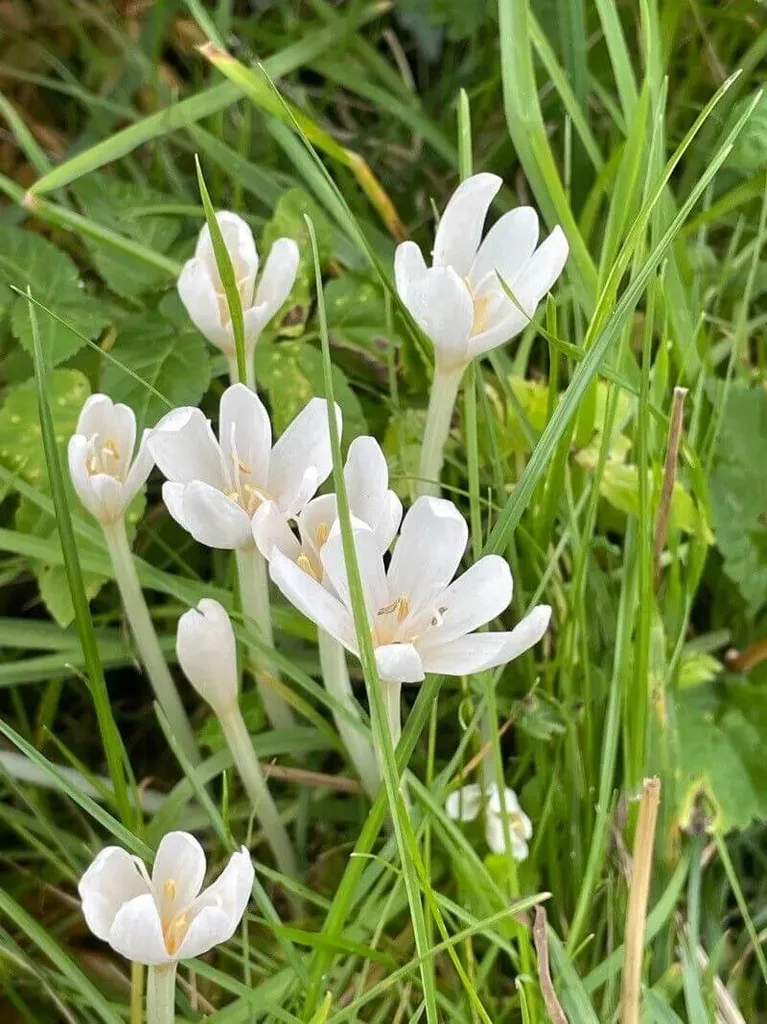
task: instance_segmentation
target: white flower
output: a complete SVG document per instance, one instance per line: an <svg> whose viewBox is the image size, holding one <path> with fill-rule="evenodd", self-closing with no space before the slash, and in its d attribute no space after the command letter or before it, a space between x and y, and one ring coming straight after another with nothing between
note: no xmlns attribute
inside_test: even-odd
<svg viewBox="0 0 767 1024"><path fill-rule="evenodd" d="M251 353L263 329L285 302L294 284L299 262L299 248L291 238L279 238L272 246L257 287L256 282L259 266L259 259L252 233L246 222L234 213L223 211L215 215L231 260L243 311L246 352ZM179 295L193 323L206 338L229 356L234 356L234 336L228 304L217 266L209 229L206 223L200 232L194 257L184 264L178 282Z"/></svg>
<svg viewBox="0 0 767 1024"><path fill-rule="evenodd" d="M486 841L494 853L504 853L506 849L504 822L504 804L511 845L511 851L515 860L522 861L528 857L528 843L533 833L532 823L521 807L515 791L510 788L504 788L502 802L500 789L496 783L491 783L485 791L479 784L471 784L449 794L445 806L447 816L456 821L473 821L479 816L484 804Z"/></svg>
<svg viewBox="0 0 767 1024"><path fill-rule="evenodd" d="M202 599L195 608L189 610L180 617L177 629L176 650L179 664L187 678L198 693L213 709L221 719L237 707L238 700L239 678L237 669L236 644L230 618L225 610L216 600Z"/></svg>
<svg viewBox="0 0 767 1024"><path fill-rule="evenodd" d="M426 672L465 676L508 663L535 644L547 629L551 612L548 606L538 606L510 632L471 632L504 612L512 598L512 575L504 559L494 555L485 556L451 584L468 541L467 525L452 502L424 496L416 501L405 517L387 572L374 531L361 523L354 524L355 544L379 675L384 681L406 683L422 682ZM275 549L270 565L270 575L287 600L356 655L358 651L339 523L335 524L319 555L329 587L325 586L281 552Z"/></svg>
<svg viewBox="0 0 767 1024"><path fill-rule="evenodd" d="M127 507L146 481L153 464L152 457L146 442L149 431L145 431L135 457L136 421L133 411L125 404L114 404L108 396L96 393L87 399L79 416L76 432L68 442L68 463L73 486L83 504L94 517L104 524L114 523L122 517Z"/></svg>
<svg viewBox="0 0 767 1024"><path fill-rule="evenodd" d="M202 847L192 835L184 832L171 832L164 836L159 845L150 878L143 861L112 845L102 850L81 878L78 889L86 922L93 933L129 960L148 965L160 965L196 957L231 938L245 911L253 886L254 870L246 847L233 855L217 880L200 893L206 869L206 859Z"/></svg>
<svg viewBox="0 0 767 1024"><path fill-rule="evenodd" d="M388 486L388 466L383 452L375 439L368 436L360 436L353 440L348 451L344 475L350 510L354 518L371 528L382 555L389 547L402 520L402 505L400 499ZM297 519L300 540L296 538L283 517L276 513L273 506L262 506L253 518L254 535L262 554L269 560L276 547L317 579L322 581L323 571L320 553L338 519L336 494L326 494L312 499Z"/></svg>
<svg viewBox="0 0 767 1024"><path fill-rule="evenodd" d="M482 172L463 181L449 201L436 231L432 267L428 269L418 245L409 241L399 244L395 256L395 279L399 297L434 344L437 369L444 372L462 370L472 358L510 340L526 327L537 307L562 272L569 250L566 238L559 225L536 250L539 234L538 214L530 207L520 207L504 214L481 240L487 210L503 182L498 176ZM517 305L508 297L499 280L499 275L516 299Z"/></svg>
<svg viewBox="0 0 767 1024"><path fill-rule="evenodd" d="M296 518L331 471L332 461L326 400L312 398L273 446L269 415L256 394L244 384L233 384L222 395L219 410L219 442L215 438L209 421L198 408L180 407L163 418L147 440L157 465L169 480L163 486L163 498L171 516L199 542L214 548L237 549L253 544L251 521L260 507L269 504L274 515L283 519ZM337 408L339 427L342 415Z"/></svg>

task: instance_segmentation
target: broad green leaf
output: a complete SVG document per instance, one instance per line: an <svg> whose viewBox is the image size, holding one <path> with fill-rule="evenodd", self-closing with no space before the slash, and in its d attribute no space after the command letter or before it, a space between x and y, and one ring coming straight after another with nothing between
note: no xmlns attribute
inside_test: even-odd
<svg viewBox="0 0 767 1024"><path fill-rule="evenodd" d="M91 219L141 243L153 251L166 254L177 238L181 225L178 218L151 213L152 206L175 202L174 198L147 188L125 183L105 174L93 174L75 184L73 190L82 210ZM111 289L123 297L134 298L147 292L164 288L170 283L167 272L132 255L87 237L84 241L97 271Z"/></svg>
<svg viewBox="0 0 767 1024"><path fill-rule="evenodd" d="M162 301L157 312L129 316L120 321L116 340L110 353L136 375L139 380L111 361L104 364L102 387L113 399L129 405L136 415L139 430L154 426L159 418L176 406L197 404L209 386L212 372L209 346L189 320L176 294L169 294ZM150 384L155 392L146 387L143 382Z"/></svg>
<svg viewBox="0 0 767 1024"><path fill-rule="evenodd" d="M373 282L350 273L346 273L328 283L325 289L328 324L332 345L363 351L368 358L371 352L383 361L387 359L387 348L392 339L386 327L387 314L384 293Z"/></svg>
<svg viewBox="0 0 767 1024"><path fill-rule="evenodd" d="M5 226L0 241L0 278L25 292L29 286L34 297L88 338L95 338L106 323L105 313L97 298L86 293L77 269L70 257L40 235L13 227ZM49 365L53 366L63 361L83 346L83 340L58 321L41 313L38 317L42 346ZM11 324L13 333L28 352L32 352L32 334L27 299L16 294L11 305Z"/></svg>
<svg viewBox="0 0 767 1024"><path fill-rule="evenodd" d="M383 442L383 448L388 460L390 472L390 486L403 500L410 501L414 500L414 485L418 475L421 445L425 426L426 412L421 409L407 409L392 417L386 430Z"/></svg>
<svg viewBox="0 0 767 1024"><path fill-rule="evenodd" d="M277 204L272 217L264 227L259 254L263 266L275 241L282 237L292 238L299 246L300 260L295 284L283 308L284 321L280 329L282 333L297 335L302 333L311 303L311 288L313 277L310 242L304 218L307 214L312 220L317 234L321 263L324 269L329 261L331 252L331 236L328 221L320 208L308 194L299 188L293 188L284 193ZM279 324L279 314L274 322Z"/></svg>
<svg viewBox="0 0 767 1024"><path fill-rule="evenodd" d="M676 708L680 778L677 820L681 827L688 826L701 796L705 795L714 807L715 815L710 827L726 832L733 828L745 829L753 820L767 817L767 765L763 754L767 743L767 694L762 687L744 684L739 678L700 685L680 691Z"/></svg>
<svg viewBox="0 0 767 1024"><path fill-rule="evenodd" d="M322 397L324 393L322 381L322 354L313 346L297 340L273 342L263 338L256 347L256 377L258 388L268 391L275 434L280 434L312 397ZM341 369L334 364L333 375L335 398L343 413L343 433L347 441L367 432L367 424L358 399Z"/></svg>
<svg viewBox="0 0 767 1024"><path fill-rule="evenodd" d="M753 614L767 601L767 475L755 467L756 453L767 451L767 395L762 388L751 389L733 385L728 398L719 439L716 464L710 479L710 502L716 544L724 558L724 571L736 585Z"/></svg>

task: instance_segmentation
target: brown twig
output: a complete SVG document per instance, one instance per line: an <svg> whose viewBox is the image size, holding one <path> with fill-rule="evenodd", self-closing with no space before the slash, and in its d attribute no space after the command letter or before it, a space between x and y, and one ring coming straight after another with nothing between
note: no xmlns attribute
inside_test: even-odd
<svg viewBox="0 0 767 1024"><path fill-rule="evenodd" d="M567 1018L557 997L550 974L548 941L547 934L547 915L543 906L537 905L535 909L535 918L533 928L533 937L537 955L539 982L547 1012L553 1024L568 1024Z"/></svg>
<svg viewBox="0 0 767 1024"><path fill-rule="evenodd" d="M622 1024L639 1024L640 1016L641 975L643 958L645 925L661 784L657 777L644 780L633 853L632 873L624 941L624 963L622 987Z"/></svg>
<svg viewBox="0 0 767 1024"><path fill-rule="evenodd" d="M303 769L262 762L261 766L267 778L273 778L315 788L328 788L336 791L355 794L361 792L361 786L356 780L340 776L326 774Z"/></svg>
<svg viewBox="0 0 767 1024"><path fill-rule="evenodd" d="M674 485L676 480L678 457L683 426L683 405L688 389L681 387L675 387L669 429L662 487L656 525L654 544L654 577L656 588L659 582L661 573L661 558L666 540Z"/></svg>

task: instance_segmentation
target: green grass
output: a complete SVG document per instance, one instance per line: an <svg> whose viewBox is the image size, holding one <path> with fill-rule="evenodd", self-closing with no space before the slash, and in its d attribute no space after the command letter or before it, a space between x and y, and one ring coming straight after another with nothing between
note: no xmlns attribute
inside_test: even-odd
<svg viewBox="0 0 767 1024"><path fill-rule="evenodd" d="M178 1021L543 1022L550 994L531 932L536 903L545 906L552 986L570 1024L619 1020L630 868L642 778L659 775L662 793L646 922L641 1021L767 1020L767 831L767 669L767 315L767 102L762 94L767 34L758 3L487 0L216 2L116 5L100 0L17 2L0 36L0 190L8 201L0 213L0 1016L10 1021L136 1022L138 974L86 931L76 898L76 880L98 850L113 841L146 858L173 827L193 830L219 865L235 843L250 842L258 873L245 927L212 955L180 969ZM177 674L206 759L192 770L153 703L128 636L101 531L74 499L62 457L84 396L100 389L136 407L147 428L172 406L197 403L212 417L226 381L227 361L195 333L175 295L175 278L210 210L233 209L249 218L262 255L278 235L297 238L302 266L284 317L258 341L255 377L279 434L311 395L333 395L344 411L344 435L333 438L334 476L347 548L351 529L341 470L349 440L366 431L382 441L396 491L412 502L431 373L430 348L396 298L391 271L395 243L405 234L429 249L435 217L458 181L473 171L494 170L505 182L492 216L523 202L537 206L547 231L561 222L572 246L566 272L525 333L466 373L446 455L443 487L472 525L466 564L491 551L510 561L516 586L505 628L542 600L555 609L550 635L507 670L404 688L404 735L393 748L370 644L349 665L372 737L383 751L384 788L371 805L359 790L334 727L311 626L274 593L275 650L268 652L297 715L296 728L269 732L252 679L244 680L242 706L260 759L281 769L270 784L300 854L301 880L286 880L270 859L215 722ZM132 518L137 569L168 659L179 614L205 595L236 611L234 559L199 547L167 517L156 472ZM518 865L488 853L481 824L457 825L443 811L447 793L477 776L482 753L516 791L535 828L529 859ZM677 479L660 570L654 553L674 388L687 388ZM237 639L260 653L260 638L236 617Z"/></svg>

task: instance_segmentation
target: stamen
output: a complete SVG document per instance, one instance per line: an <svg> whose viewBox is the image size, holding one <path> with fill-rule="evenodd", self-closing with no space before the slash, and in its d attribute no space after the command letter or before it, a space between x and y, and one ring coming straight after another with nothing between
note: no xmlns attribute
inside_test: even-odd
<svg viewBox="0 0 767 1024"><path fill-rule="evenodd" d="M304 571L313 578L316 582L320 583L320 578L314 569L310 560L306 554L300 554L295 563Z"/></svg>
<svg viewBox="0 0 767 1024"><path fill-rule="evenodd" d="M172 878L168 878L164 884L164 894L167 899L171 901L175 900L177 891L175 880Z"/></svg>
<svg viewBox="0 0 767 1024"><path fill-rule="evenodd" d="M167 952L171 955L175 954L184 938L188 927L188 917L185 912L175 918L164 932L163 935Z"/></svg>
<svg viewBox="0 0 767 1024"><path fill-rule="evenodd" d="M318 526L316 532L317 545L321 548L326 542L329 536L330 529L327 523L321 522Z"/></svg>
<svg viewBox="0 0 767 1024"><path fill-rule="evenodd" d="M104 446L104 451L116 459L119 458L119 450L116 444L113 439L108 439Z"/></svg>
<svg viewBox="0 0 767 1024"><path fill-rule="evenodd" d="M474 300L474 312L471 330L472 336L477 335L487 329L488 325L488 311L490 296L486 295Z"/></svg>
<svg viewBox="0 0 767 1024"><path fill-rule="evenodd" d="M377 615L381 616L393 613L396 613L397 620L400 624L406 619L410 611L409 600L404 595L398 597L389 605L378 610Z"/></svg>
<svg viewBox="0 0 767 1024"><path fill-rule="evenodd" d="M241 460L239 458L235 451L230 452L230 456L234 461L241 473L252 474L252 468Z"/></svg>
<svg viewBox="0 0 767 1024"><path fill-rule="evenodd" d="M86 459L86 467L89 474L92 475L99 473L100 463L98 458L94 453Z"/></svg>

